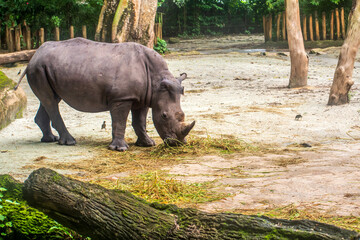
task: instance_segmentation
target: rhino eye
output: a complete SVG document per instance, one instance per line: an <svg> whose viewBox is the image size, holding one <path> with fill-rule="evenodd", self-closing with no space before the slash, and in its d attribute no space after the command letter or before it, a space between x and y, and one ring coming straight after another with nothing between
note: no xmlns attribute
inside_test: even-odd
<svg viewBox="0 0 360 240"><path fill-rule="evenodd" d="M165 112L161 114L161 117L165 119L169 118L168 117L167 113Z"/></svg>

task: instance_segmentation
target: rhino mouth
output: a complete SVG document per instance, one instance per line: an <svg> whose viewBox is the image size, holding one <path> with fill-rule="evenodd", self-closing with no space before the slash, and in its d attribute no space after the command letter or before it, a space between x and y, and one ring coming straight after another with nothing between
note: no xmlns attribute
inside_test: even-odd
<svg viewBox="0 0 360 240"><path fill-rule="evenodd" d="M164 140L163 140L166 145L169 146L173 147L174 146L180 146L186 144L186 140L184 139L180 140L172 137L165 137Z"/></svg>

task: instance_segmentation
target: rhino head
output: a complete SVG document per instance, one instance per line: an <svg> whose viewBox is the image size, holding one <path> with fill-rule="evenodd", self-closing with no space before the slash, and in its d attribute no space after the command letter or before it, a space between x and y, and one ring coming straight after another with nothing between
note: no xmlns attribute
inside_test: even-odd
<svg viewBox="0 0 360 240"><path fill-rule="evenodd" d="M186 142L185 138L194 126L195 124L195 120L190 124L185 124L185 115L181 108L180 103L180 96L184 93L184 89L181 85L181 82L187 77L186 73L182 73L179 78L175 78L171 76L167 78L163 78L153 94L152 110L153 120L156 129L160 136L167 145L174 146Z"/></svg>

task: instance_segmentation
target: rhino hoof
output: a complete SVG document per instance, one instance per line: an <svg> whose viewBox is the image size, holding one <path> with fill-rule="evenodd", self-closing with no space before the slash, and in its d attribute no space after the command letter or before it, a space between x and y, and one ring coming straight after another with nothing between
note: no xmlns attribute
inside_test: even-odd
<svg viewBox="0 0 360 240"><path fill-rule="evenodd" d="M60 145L74 145L76 144L76 140L71 136L70 137L64 138L60 138L58 142Z"/></svg>
<svg viewBox="0 0 360 240"><path fill-rule="evenodd" d="M128 150L128 145L125 141L125 140L121 139L123 140L118 139L114 139L110 145L109 144L109 149L118 151L122 152Z"/></svg>
<svg viewBox="0 0 360 240"><path fill-rule="evenodd" d="M151 147L156 145L154 140L150 138L143 140L138 139L135 144L136 146L145 147Z"/></svg>
<svg viewBox="0 0 360 240"><path fill-rule="evenodd" d="M54 135L50 135L46 136L43 136L41 140L41 142L55 142L59 140L59 137Z"/></svg>

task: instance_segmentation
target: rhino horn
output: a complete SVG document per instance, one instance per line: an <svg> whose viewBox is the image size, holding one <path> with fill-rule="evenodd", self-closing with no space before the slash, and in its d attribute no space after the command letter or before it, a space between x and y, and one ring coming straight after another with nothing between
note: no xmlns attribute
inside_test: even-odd
<svg viewBox="0 0 360 240"><path fill-rule="evenodd" d="M181 133L184 137L188 135L188 134L194 126L195 125L195 121L192 122L192 123L186 126L184 126L181 132Z"/></svg>
<svg viewBox="0 0 360 240"><path fill-rule="evenodd" d="M187 74L186 73L182 73L179 75L181 76L176 79L180 82L178 83L182 84L180 83L187 78Z"/></svg>

